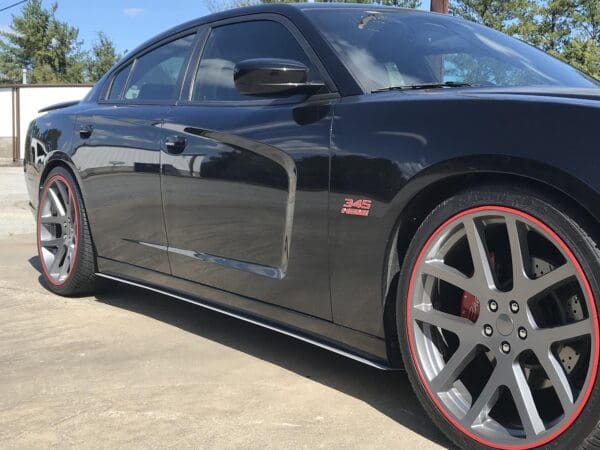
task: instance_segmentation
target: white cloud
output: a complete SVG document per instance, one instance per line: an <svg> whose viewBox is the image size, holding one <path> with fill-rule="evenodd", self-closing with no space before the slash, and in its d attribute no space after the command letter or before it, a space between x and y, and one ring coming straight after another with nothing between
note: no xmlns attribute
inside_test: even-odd
<svg viewBox="0 0 600 450"><path fill-rule="evenodd" d="M12 32L12 30L10 26L5 24L0 24L0 32Z"/></svg>
<svg viewBox="0 0 600 450"><path fill-rule="evenodd" d="M141 15L144 11L144 9L142 8L127 8L123 10L123 14L130 17L135 17Z"/></svg>

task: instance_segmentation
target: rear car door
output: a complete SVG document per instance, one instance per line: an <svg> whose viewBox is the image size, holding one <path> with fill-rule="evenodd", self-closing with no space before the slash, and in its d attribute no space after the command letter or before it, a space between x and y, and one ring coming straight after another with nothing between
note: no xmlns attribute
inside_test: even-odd
<svg viewBox="0 0 600 450"><path fill-rule="evenodd" d="M87 211L101 268L103 258L147 268L170 274L168 255L156 249L156 245L166 245L166 236L162 211L159 168L160 156L161 124L169 108L176 100L195 37L193 32L161 42L144 52L116 72L101 100L80 114L76 126L76 150L73 157L83 181Z"/></svg>
<svg viewBox="0 0 600 450"><path fill-rule="evenodd" d="M172 272L177 277L330 320L331 316L327 254L327 211L329 176L329 144L334 96L330 85L308 101L305 96L273 98L242 95L234 86L233 73L235 65L241 61L256 58L280 58L302 62L310 69L310 80L327 80L323 67L291 23L276 15L253 15L251 19L239 19L213 24L208 34L195 70L191 70L181 102L169 112L164 124L164 138L170 142L179 142L183 147L163 147L162 166L162 190Z"/></svg>

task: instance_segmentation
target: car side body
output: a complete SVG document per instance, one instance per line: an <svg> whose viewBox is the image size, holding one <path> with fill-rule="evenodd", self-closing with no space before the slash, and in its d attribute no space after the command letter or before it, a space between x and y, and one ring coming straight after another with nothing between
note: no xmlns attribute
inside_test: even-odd
<svg viewBox="0 0 600 450"><path fill-rule="evenodd" d="M318 6L265 5L225 12L190 22L160 35L136 49L109 71L82 102L50 111L33 122L26 137L25 173L33 210L37 210L41 187L51 169L62 165L74 174L82 194L98 256L97 271L102 275L152 289L276 329L381 368L398 368L402 365L397 343L395 295L403 257L419 225L435 206L454 192L492 180L531 186L553 193L584 215L595 230L600 222L600 195L598 131L600 120L600 94L598 89L476 87L448 89L396 91L374 94L363 89L304 11ZM327 91L295 101L217 102L194 101L190 94L201 54L212 31L225 25L252 21L276 22L293 35L323 79ZM189 49L172 101L108 100L106 96L116 76L146 53L175 40L189 38ZM184 135L187 147L180 153L167 152L168 139Z"/></svg>

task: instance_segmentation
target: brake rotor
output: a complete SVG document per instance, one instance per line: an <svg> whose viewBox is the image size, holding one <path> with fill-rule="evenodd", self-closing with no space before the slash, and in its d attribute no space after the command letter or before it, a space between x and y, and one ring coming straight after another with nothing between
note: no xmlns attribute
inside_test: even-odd
<svg viewBox="0 0 600 450"><path fill-rule="evenodd" d="M569 343L562 343L556 347L556 355L567 375L571 374L575 369L580 359L580 352ZM564 323L572 323L584 319L584 311L578 295L576 293L567 299L566 303L561 309L565 314L561 318ZM532 260L533 274L536 279L552 271L555 267L551 264L539 258L533 257ZM540 368L539 364L527 364L530 370ZM554 293L554 300L560 304L560 300Z"/></svg>

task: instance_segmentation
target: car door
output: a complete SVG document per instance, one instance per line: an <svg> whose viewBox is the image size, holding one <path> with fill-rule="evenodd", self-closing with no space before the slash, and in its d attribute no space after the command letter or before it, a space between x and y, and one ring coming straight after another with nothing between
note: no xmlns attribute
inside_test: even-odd
<svg viewBox="0 0 600 450"><path fill-rule="evenodd" d="M195 37L194 32L158 44L118 69L110 82L110 87L97 104L91 104L78 116L76 128L76 149L72 158L80 172L86 197L86 207L101 266L104 258L170 274L168 256L154 247L167 244L162 209L160 182L160 158L161 124L170 106L176 101L181 80Z"/></svg>
<svg viewBox="0 0 600 450"><path fill-rule="evenodd" d="M274 99L241 95L234 86L233 73L236 62L254 58L282 58L301 62L309 67L311 80L327 80L322 66L291 24L278 16L257 14L250 19L239 19L211 25L197 69L191 71L183 99L178 106L171 109L164 123L164 137L169 145L163 148L162 167L162 190L172 272L175 276L219 289L331 320L327 244L327 214L329 175L329 145L333 103L336 97L331 86L311 99L299 96Z"/></svg>

